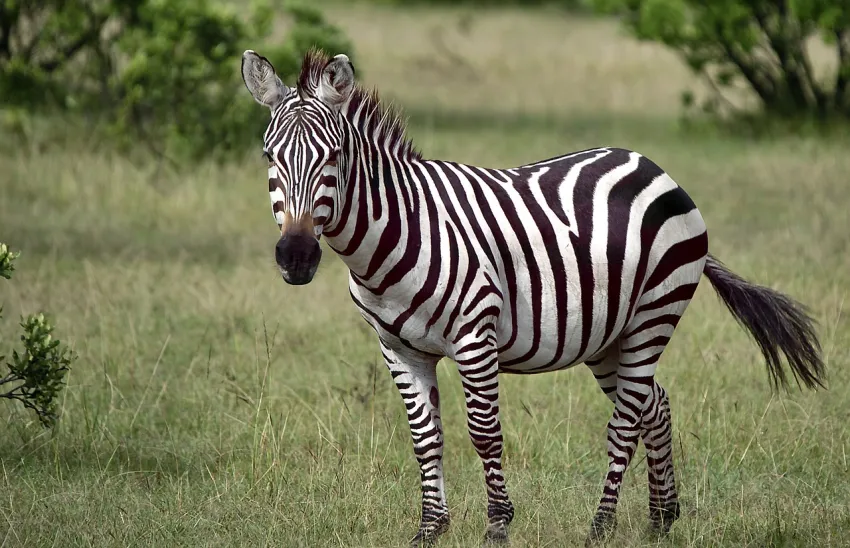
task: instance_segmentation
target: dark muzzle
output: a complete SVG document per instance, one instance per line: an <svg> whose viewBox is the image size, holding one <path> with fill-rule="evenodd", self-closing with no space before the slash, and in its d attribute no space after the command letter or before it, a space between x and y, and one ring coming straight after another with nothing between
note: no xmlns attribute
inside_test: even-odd
<svg viewBox="0 0 850 548"><path fill-rule="evenodd" d="M321 248L318 240L311 235L300 232L283 235L278 241L275 248L275 257L283 278L290 285L301 285L309 283L315 275L321 258Z"/></svg>

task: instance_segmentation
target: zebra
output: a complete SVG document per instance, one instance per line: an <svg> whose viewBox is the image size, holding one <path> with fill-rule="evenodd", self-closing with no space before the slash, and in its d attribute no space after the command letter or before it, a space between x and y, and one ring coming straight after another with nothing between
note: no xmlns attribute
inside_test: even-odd
<svg viewBox="0 0 850 548"><path fill-rule="evenodd" d="M623 477L641 438L647 452L650 528L666 534L680 512L673 467L669 395L655 378L658 361L704 274L735 319L748 331L763 354L772 387L789 387L783 355L797 384L824 388L825 370L813 320L804 306L777 291L745 281L708 252L707 226L693 201L672 178L648 158L631 150L607 147L580 151L508 169L491 169L447 161L424 159L407 136L399 112L355 81L355 68L345 53L333 57L315 49L306 53L294 88L284 85L269 60L250 49L243 53L241 70L244 83L255 100L271 110L271 119L263 136L272 211L280 233L274 256L284 282L299 286L311 282L321 261L321 236L348 267L350 297L377 336L383 359L402 397L421 476L421 522L411 545L430 544L450 526L442 463L443 438L436 364L444 357L457 363L465 398L469 436L482 462L488 500L485 542L506 542L514 511L502 469L503 437L500 419L499 374L536 374L586 364L615 408L607 427L608 465L602 495L587 536L588 545L606 538L616 526L616 509Z"/></svg>

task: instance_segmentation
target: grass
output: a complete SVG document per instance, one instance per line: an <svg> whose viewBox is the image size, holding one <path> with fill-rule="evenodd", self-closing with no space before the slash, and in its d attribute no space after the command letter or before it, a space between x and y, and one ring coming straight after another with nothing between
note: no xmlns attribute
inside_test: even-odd
<svg viewBox="0 0 850 548"><path fill-rule="evenodd" d="M79 143L38 153L34 146L0 158L0 239L23 251L13 282L0 285L6 317L0 323L4 351L15 340L17 315L46 309L54 315L58 332L80 355L63 396L61 424L49 433L21 408L3 404L0 431L0 536L5 546L403 546L418 526L418 473L399 396L383 367L373 334L348 300L345 266L329 251L312 286L286 287L273 268L274 235L259 140L253 153L174 171L153 161L138 165ZM426 155L492 166L507 166L606 143L636 149L657 161L691 194L707 219L712 251L739 274L788 293L807 304L818 319L830 377L828 391L773 395L756 349L703 282L663 359L658 376L672 396L677 476L685 514L661 546L842 546L850 523L850 410L847 405L850 329L844 308L850 281L850 206L846 176L850 169L846 141L787 136L755 141L677 130L678 90L692 83L672 54L628 41L610 22L557 19L546 13L488 12L466 34L447 35L477 76L445 60L431 36L436 23L463 18L463 11L384 11L356 6L330 8L329 16L347 29L358 46L358 67L369 82L404 105L411 118L411 133ZM606 463L604 429L611 409L587 370L579 369L529 377L502 377L508 487L518 510L511 532L514 546L573 546L582 542L599 496ZM465 433L462 392L452 363L439 366L447 447L445 465L453 524L441 546L477 545L484 530L486 505L481 467ZM627 476L614 546L645 546L657 542L646 535L646 469L640 452Z"/></svg>

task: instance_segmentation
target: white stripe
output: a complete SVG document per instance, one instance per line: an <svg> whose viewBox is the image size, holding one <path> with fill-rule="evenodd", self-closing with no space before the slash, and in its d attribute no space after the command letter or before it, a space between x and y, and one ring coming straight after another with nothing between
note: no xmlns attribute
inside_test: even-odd
<svg viewBox="0 0 850 548"><path fill-rule="evenodd" d="M270 191L270 197L272 204L283 202L285 201L285 197L283 192L281 188L277 187L272 191Z"/></svg>

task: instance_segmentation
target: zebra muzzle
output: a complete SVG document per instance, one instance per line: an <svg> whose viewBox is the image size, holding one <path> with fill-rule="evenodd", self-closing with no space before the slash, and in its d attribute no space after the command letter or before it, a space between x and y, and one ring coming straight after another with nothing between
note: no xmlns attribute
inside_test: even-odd
<svg viewBox="0 0 850 548"><path fill-rule="evenodd" d="M313 278L318 268L322 253L319 242L312 234L299 231L282 235L275 247L275 258L284 281L292 285L301 285L309 283Z"/></svg>

